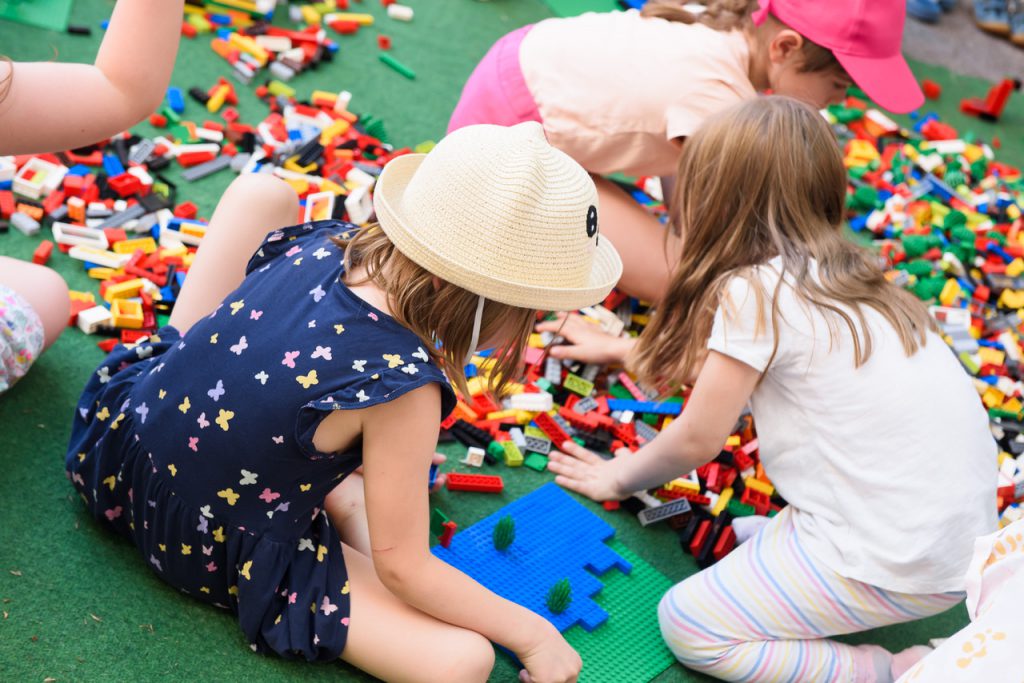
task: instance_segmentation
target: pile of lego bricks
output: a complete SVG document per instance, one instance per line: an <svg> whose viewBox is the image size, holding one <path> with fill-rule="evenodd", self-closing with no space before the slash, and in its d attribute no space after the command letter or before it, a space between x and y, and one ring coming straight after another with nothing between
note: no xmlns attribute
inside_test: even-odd
<svg viewBox="0 0 1024 683"><path fill-rule="evenodd" d="M454 438L469 449L461 464L486 469L499 465L545 471L550 452L569 439L604 455L624 448L634 452L657 436L684 408L688 392L658 401L656 392L642 388L623 370L554 359L544 353L546 345L559 341L548 334L534 334L526 354L526 374L499 405L487 389L487 358L477 358L470 367L470 401L460 401L442 426L446 432L442 438ZM621 503L605 503L606 509L633 513L644 526L665 521L676 531L681 545L703 568L722 558L735 546L736 535L731 522L736 518L757 515L774 516L785 503L775 491L759 462L756 436L750 415L745 415L715 460L654 490L637 492ZM646 308L614 291L602 304L581 311L610 334L620 334L628 327L631 334L639 334L648 320ZM450 473L447 486L450 490L501 492L501 475ZM441 541L450 540L453 529L434 528Z"/></svg>
<svg viewBox="0 0 1024 683"><path fill-rule="evenodd" d="M1024 330L1024 183L1020 169L996 160L997 138L984 143L970 133L963 135L933 115L917 116L912 130L904 130L862 101L853 98L843 106L831 108L829 117L844 146L845 162L849 172L850 228L876 246L888 269L888 277L926 302L946 341L971 376L990 417L992 433L999 445L998 506L1003 526L1024 515L1019 505L1024 497L1024 401L1022 334ZM994 87L987 101L965 100L964 112L997 119L1011 86L1006 81Z"/></svg>

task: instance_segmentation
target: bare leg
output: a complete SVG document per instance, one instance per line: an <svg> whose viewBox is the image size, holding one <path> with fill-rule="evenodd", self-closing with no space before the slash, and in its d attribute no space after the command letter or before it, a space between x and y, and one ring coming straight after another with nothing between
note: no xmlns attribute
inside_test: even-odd
<svg viewBox="0 0 1024 683"><path fill-rule="evenodd" d="M343 544L343 552L351 590L351 621L346 647L342 654L343 660L381 679L391 682L424 682L443 681L454 683L486 681L493 667L494 651L489 641L479 634L438 620L406 604L393 595L379 580L369 557Z"/></svg>
<svg viewBox="0 0 1024 683"><path fill-rule="evenodd" d="M666 228L642 208L620 188L607 179L595 176L594 181L598 191L600 206L600 231L612 241L622 259L624 268L618 286L625 292L640 299L653 302L658 301L667 289L676 258L667 256L665 242ZM675 254L674 239L669 244L669 253Z"/></svg>
<svg viewBox="0 0 1024 683"><path fill-rule="evenodd" d="M275 229L296 223L298 200L292 188L278 178L260 174L251 174L239 177L228 187L215 210L208 229L170 316L170 323L183 334L198 320L209 313L232 291L242 282L248 260L267 234Z"/></svg>
<svg viewBox="0 0 1024 683"><path fill-rule="evenodd" d="M67 325L70 313L70 305L67 286L62 277L52 269L32 263L0 255L0 284L14 290L27 301L42 321L45 337L45 348L53 344Z"/></svg>

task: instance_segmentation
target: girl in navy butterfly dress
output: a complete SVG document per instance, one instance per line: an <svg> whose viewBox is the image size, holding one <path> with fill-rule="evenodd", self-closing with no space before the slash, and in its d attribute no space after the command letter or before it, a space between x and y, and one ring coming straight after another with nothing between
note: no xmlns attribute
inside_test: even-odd
<svg viewBox="0 0 1024 683"><path fill-rule="evenodd" d="M536 309L570 310L602 300L622 272L616 251L598 232L595 188L583 168L547 144L538 123L510 127L471 126L446 137L429 155L406 155L389 162L378 180L374 200L378 222L361 228L332 220L283 228L296 213L296 197L283 182L264 176L241 177L229 188L215 212L167 327L133 346L118 346L92 376L79 402L67 458L68 475L96 519L133 541L146 564L167 582L194 597L234 611L253 650L312 660L340 658L384 680L485 680L493 666L492 640L515 652L532 681L575 681L581 660L548 621L497 596L433 556L429 550L428 473L440 424L456 402L449 380L466 395L465 363L479 344L495 348L497 383L516 376Z"/></svg>

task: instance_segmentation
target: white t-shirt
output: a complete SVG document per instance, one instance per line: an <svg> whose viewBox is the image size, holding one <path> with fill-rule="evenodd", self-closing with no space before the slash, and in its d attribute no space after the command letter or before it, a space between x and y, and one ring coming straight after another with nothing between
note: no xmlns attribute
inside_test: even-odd
<svg viewBox="0 0 1024 683"><path fill-rule="evenodd" d="M751 398L763 466L774 485L794 509L794 522L801 541L811 553L842 576L901 593L932 593L962 590L975 538L996 530L997 447L989 431L989 421L971 381L942 339L929 331L926 345L908 359L895 329L873 308L863 309L872 335L872 354L866 364L855 368L852 336L844 321L835 322L836 340L830 343L828 323L821 310L803 303L789 285L793 277L788 274L779 293L779 344L777 354ZM766 325L757 330L757 295L745 278L732 279L715 317L708 347L763 372L772 353L771 298L782 268L778 257L754 270L767 291L763 303Z"/></svg>

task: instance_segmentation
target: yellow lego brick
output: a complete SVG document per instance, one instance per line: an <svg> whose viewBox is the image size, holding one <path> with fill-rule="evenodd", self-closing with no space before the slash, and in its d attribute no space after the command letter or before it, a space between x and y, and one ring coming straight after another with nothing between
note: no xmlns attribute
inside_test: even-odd
<svg viewBox="0 0 1024 683"><path fill-rule="evenodd" d="M94 294L90 292L84 292L72 290L69 290L69 298L73 301L82 301L92 303L96 302Z"/></svg>
<svg viewBox="0 0 1024 683"><path fill-rule="evenodd" d="M946 282L940 294L939 299L941 304L948 307L953 305L959 296L961 288L958 282L954 279L950 278Z"/></svg>
<svg viewBox="0 0 1024 683"><path fill-rule="evenodd" d="M230 87L223 85L214 90L213 94L211 95L206 104L208 111L212 113L218 113L223 106L230 91Z"/></svg>
<svg viewBox="0 0 1024 683"><path fill-rule="evenodd" d="M1021 211L1019 207L1015 204L1011 204L1006 209L1009 220L1015 220L1021 217Z"/></svg>
<svg viewBox="0 0 1024 683"><path fill-rule="evenodd" d="M1006 268L1006 275L1012 277L1016 277L1023 273L1024 273L1024 260L1018 257L1013 260Z"/></svg>
<svg viewBox="0 0 1024 683"><path fill-rule="evenodd" d="M333 21L345 21L354 22L362 26L369 26L374 24L374 18L372 15L359 13L337 13L332 16Z"/></svg>
<svg viewBox="0 0 1024 683"><path fill-rule="evenodd" d="M301 14L304 22L310 25L321 25L321 15L313 6L305 5L301 7Z"/></svg>
<svg viewBox="0 0 1024 683"><path fill-rule="evenodd" d="M140 302L123 299L115 299L111 304L110 312L112 320L112 324L116 327L130 329L141 329L143 325L143 308Z"/></svg>
<svg viewBox="0 0 1024 683"><path fill-rule="evenodd" d="M1018 398L1010 398L1009 400L1005 401L1002 407L1002 410L1013 413L1020 413L1024 405Z"/></svg>
<svg viewBox="0 0 1024 683"><path fill-rule="evenodd" d="M1002 405L1005 397L1004 394L994 387L989 387L981 397L984 404L987 408L996 408Z"/></svg>
<svg viewBox="0 0 1024 683"><path fill-rule="evenodd" d="M700 484L690 479L684 477L680 477L665 484L663 488L672 491L692 491L696 493L700 493Z"/></svg>
<svg viewBox="0 0 1024 683"><path fill-rule="evenodd" d="M535 427L531 426L527 426L523 431L525 436L529 436L546 439L548 438L543 431Z"/></svg>
<svg viewBox="0 0 1024 683"><path fill-rule="evenodd" d="M479 376L471 378L466 382L471 396L475 396L486 391L486 387L485 380Z"/></svg>
<svg viewBox="0 0 1024 683"><path fill-rule="evenodd" d="M997 465L1001 468L1004 462L1008 459L1014 459L1013 456L1005 451L1000 451L997 458Z"/></svg>
<svg viewBox="0 0 1024 683"><path fill-rule="evenodd" d="M488 413L486 417L487 420L499 420L507 418L515 418L518 411L514 410L504 410Z"/></svg>
<svg viewBox="0 0 1024 683"><path fill-rule="evenodd" d="M1021 291L1006 289L1001 294L998 301L998 306L1005 308L1017 309L1024 308L1024 291Z"/></svg>
<svg viewBox="0 0 1024 683"><path fill-rule="evenodd" d="M115 253L122 254L132 254L137 250L141 250L146 254L150 254L156 251L157 247L156 241L151 237L145 237L134 239L121 241L114 244L112 248Z"/></svg>
<svg viewBox="0 0 1024 683"><path fill-rule="evenodd" d="M774 493L774 486L768 483L759 480L752 477L749 477L743 481L747 487L764 494L770 496Z"/></svg>
<svg viewBox="0 0 1024 683"><path fill-rule="evenodd" d="M734 493L733 489L730 486L722 491L711 510L711 514L716 517L726 508Z"/></svg>
<svg viewBox="0 0 1024 683"><path fill-rule="evenodd" d="M505 464L509 467L518 467L522 466L524 459L520 450L516 444L512 441L507 441L502 443L505 453Z"/></svg>
<svg viewBox="0 0 1024 683"><path fill-rule="evenodd" d="M531 422L534 416L534 413L524 410L517 410L515 416L516 422L522 425L525 425Z"/></svg>
<svg viewBox="0 0 1024 683"><path fill-rule="evenodd" d="M136 278L112 285L106 288L103 296L106 301L111 302L116 299L123 299L137 297L145 285L145 280L141 278Z"/></svg>
<svg viewBox="0 0 1024 683"><path fill-rule="evenodd" d="M545 344L543 342L540 334L536 333L532 333L529 338L528 342L528 346L534 348L544 348Z"/></svg>
<svg viewBox="0 0 1024 683"><path fill-rule="evenodd" d="M632 314L631 319L632 323L639 325L645 326L649 324L650 316L645 314Z"/></svg>
<svg viewBox="0 0 1024 683"><path fill-rule="evenodd" d="M665 416L662 422L661 431L663 431L672 423L675 418L672 416Z"/></svg>
<svg viewBox="0 0 1024 683"><path fill-rule="evenodd" d="M247 53L258 61L261 66L265 65L269 59L270 53L250 37L242 35L238 33L232 33L228 40L229 44Z"/></svg>
<svg viewBox="0 0 1024 683"><path fill-rule="evenodd" d="M737 435L731 435L727 440L725 444L726 447L731 447L735 448L740 446L742 442L741 443L741 438Z"/></svg>
<svg viewBox="0 0 1024 683"><path fill-rule="evenodd" d="M350 129L351 124L343 118L335 121L321 131L320 143L325 146L338 135L344 135ZM314 93L314 98L316 97L317 93Z"/></svg>
<svg viewBox="0 0 1024 683"><path fill-rule="evenodd" d="M183 245L179 245L172 247L162 247L160 253L161 259L183 256L188 253L188 249Z"/></svg>
<svg viewBox="0 0 1024 683"><path fill-rule="evenodd" d="M212 24L203 16L199 14L189 14L184 20L195 29L199 34L211 32L213 28Z"/></svg>
<svg viewBox="0 0 1024 683"><path fill-rule="evenodd" d="M982 347L977 351L982 364L1002 365L1005 361L1006 356L1005 352L995 348L987 347Z"/></svg>
<svg viewBox="0 0 1024 683"><path fill-rule="evenodd" d="M101 280L107 280L121 272L117 269L102 267L95 267L97 268L92 268L87 271L87 275L94 279Z"/></svg>
<svg viewBox="0 0 1024 683"><path fill-rule="evenodd" d="M182 256L182 263L185 268L189 268L191 267L195 257L195 252L190 252Z"/></svg>
<svg viewBox="0 0 1024 683"><path fill-rule="evenodd" d="M305 175L310 173L315 170L317 165L314 163L304 166L298 165L298 155L291 157L284 162L284 169Z"/></svg>

